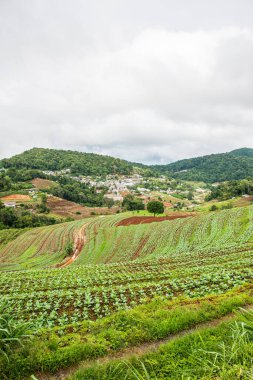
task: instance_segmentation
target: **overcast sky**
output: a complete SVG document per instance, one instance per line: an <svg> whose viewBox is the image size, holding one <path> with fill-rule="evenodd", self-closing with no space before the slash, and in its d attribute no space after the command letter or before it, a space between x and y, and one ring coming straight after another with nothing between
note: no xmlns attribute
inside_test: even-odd
<svg viewBox="0 0 253 380"><path fill-rule="evenodd" d="M33 147L59 148L101 153L146 163L167 163L178 159L219 152L224 152L244 146L253 147L253 0L15 0L0 0L0 157L7 157Z"/></svg>

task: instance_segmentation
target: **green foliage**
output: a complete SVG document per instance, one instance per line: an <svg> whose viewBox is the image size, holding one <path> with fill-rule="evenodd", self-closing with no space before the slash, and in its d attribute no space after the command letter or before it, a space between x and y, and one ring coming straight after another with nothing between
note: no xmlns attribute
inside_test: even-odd
<svg viewBox="0 0 253 380"><path fill-rule="evenodd" d="M135 197L131 194L128 194L124 199L122 203L122 205L125 209L129 211L140 210L144 210L145 207L142 200L139 198Z"/></svg>
<svg viewBox="0 0 253 380"><path fill-rule="evenodd" d="M53 373L57 371L86 359L92 359L110 354L121 349L164 338L194 326L205 321L211 321L229 313L234 309L242 306L253 301L250 295L250 288L243 293L241 288L225 295L198 299L195 304L191 303L186 299L179 299L175 301L160 298L131 310L122 311L111 316L94 322L90 321L83 322L77 325L68 325L52 329L38 331L33 340L33 344L24 350L12 353L11 360L8 364L1 367L0 360L0 371L10 379L20 379L33 373L46 371ZM82 375L91 376L94 372L94 366L87 370L81 371ZM135 363L131 363L130 374L135 367ZM98 374L103 378L100 368ZM86 377L90 379L94 377Z"/></svg>
<svg viewBox="0 0 253 380"><path fill-rule="evenodd" d="M63 198L67 200L83 204L87 206L94 207L100 207L106 205L106 202L104 198L105 189L99 193L97 193L95 188L90 186L86 184L72 179L66 176L59 176L58 179L58 183L54 186L49 189L44 189L44 191L58 197Z"/></svg>
<svg viewBox="0 0 253 380"><path fill-rule="evenodd" d="M211 188L211 193L207 196L206 200L208 201L214 199L225 200L244 195L245 194L249 195L253 195L253 179L244 179L240 181L231 181L220 184L217 186Z"/></svg>
<svg viewBox="0 0 253 380"><path fill-rule="evenodd" d="M65 257L70 256L72 253L73 255L74 246L73 241L69 241L65 244L64 251Z"/></svg>
<svg viewBox="0 0 253 380"><path fill-rule="evenodd" d="M0 305L0 360L2 355L9 363L9 358L17 346L22 346L23 348L23 343L27 340L31 338L31 336L28 332L29 329L31 329L31 324L25 323L19 323L13 319L13 315L8 309L6 303L2 302Z"/></svg>
<svg viewBox="0 0 253 380"><path fill-rule="evenodd" d="M240 311L239 316L240 321L243 328L247 333L249 337L250 340L253 341L253 311L251 310L243 309L243 307Z"/></svg>
<svg viewBox="0 0 253 380"><path fill-rule="evenodd" d="M214 203L211 207L210 205L209 211L217 211L218 209L218 208Z"/></svg>
<svg viewBox="0 0 253 380"><path fill-rule="evenodd" d="M239 150L221 154L215 154L194 158L182 160L166 165L156 165L152 167L161 173L166 174L172 177L179 178L185 180L210 182L209 183L226 181L229 180L237 180L249 177L253 177L253 149L248 149L244 150Z"/></svg>
<svg viewBox="0 0 253 380"><path fill-rule="evenodd" d="M241 334L241 330L237 324L231 326L229 325L223 325L216 328L204 328L199 332L186 334L186 336L181 337L176 337L156 350L151 350L149 353L127 359L111 360L103 365L92 365L87 368L82 368L70 377L70 380L99 379L157 379L206 379L217 378L228 379L237 378L230 375L238 370L237 364L247 364L250 369L252 351L253 347L248 345L246 336ZM217 316L226 315L233 307L237 307L232 298L226 302L224 297L224 304L218 300L217 311L213 313L214 305L212 304L201 305L200 308L193 309L193 315L199 313L202 309L202 321L211 320ZM179 308L178 315L180 319L184 319L183 313L183 309ZM182 331L184 328L184 323L175 331ZM216 377L222 373L228 377ZM190 314L184 320L191 319ZM221 312L224 308L225 304L226 312ZM234 365L233 372L229 372ZM248 377L242 378L246 380ZM216 353L218 357L216 360Z"/></svg>
<svg viewBox="0 0 253 380"><path fill-rule="evenodd" d="M112 208L110 207L114 206L115 203L113 199L111 198L109 198L105 197L104 200L105 205L109 208Z"/></svg>
<svg viewBox="0 0 253 380"><path fill-rule="evenodd" d="M8 379L17 379L33 373L49 371L54 372L89 358L99 357L120 349L164 338L202 322L214 319L231 312L235 308L252 303L252 236L253 227L252 220L253 206L210 213L192 218L126 227L115 226L125 215L91 218L28 231L0 250L0 264L8 271L1 272L0 291L7 303L7 309L18 322L30 320L38 328L48 327L49 331L39 331L32 345L15 349L8 364L0 360L0 372ZM166 366L159 355L151 359L160 364L149 365L145 358L143 362L148 374L159 378L159 370L166 379L167 369L172 378L177 380L175 365L182 376L181 366L188 360L192 363L192 344L189 339L187 346L178 345L172 356L166 357ZM73 237L85 236L86 241L82 251L73 265L66 268L55 268L65 257L66 242L73 242ZM81 374L87 378L109 379L116 370L113 363L104 369L91 367ZM140 363L131 362L127 372L132 377L131 366L144 377L146 373ZM196 363L189 367L196 379L200 378ZM193 347L198 350L202 347L200 342ZM211 345L204 348L208 351L215 348ZM89 265L76 265L85 262ZM94 265L104 263L108 265Z"/></svg>
<svg viewBox="0 0 253 380"><path fill-rule="evenodd" d="M22 211L10 208L11 207L0 207L0 229L13 228L18 228L37 227L45 225L49 225L57 223L56 219L52 217L48 217L40 215L36 215L27 210L28 211ZM46 206L44 212L49 212ZM40 212L42 207L44 211L43 205L40 205Z"/></svg>
<svg viewBox="0 0 253 380"><path fill-rule="evenodd" d="M123 160L91 153L83 153L79 152L49 149L39 148L34 148L9 159L2 160L2 163L5 168L24 169L31 169L53 171L59 171L67 169L70 169L72 174L79 175L96 175L119 174L129 174L133 172L133 165Z"/></svg>
<svg viewBox="0 0 253 380"><path fill-rule="evenodd" d="M224 210L233 208L233 206L232 202L227 202L229 203L224 204L221 206L221 210Z"/></svg>
<svg viewBox="0 0 253 380"><path fill-rule="evenodd" d="M28 231L26 230L28 229L1 229L0 227L0 247L2 247L8 243L15 239L22 234Z"/></svg>
<svg viewBox="0 0 253 380"><path fill-rule="evenodd" d="M162 214L164 211L164 206L162 202L156 201L151 201L147 204L147 208L148 212L155 214L153 215L155 216L157 214Z"/></svg>
<svg viewBox="0 0 253 380"><path fill-rule="evenodd" d="M6 192L4 193L11 191L17 192L24 189L30 189L33 185L27 181L29 181L37 177L44 178L45 176L42 172L34 170L30 170L22 169L17 170L13 168L11 168L0 173L0 192Z"/></svg>
<svg viewBox="0 0 253 380"><path fill-rule="evenodd" d="M34 148L19 155L1 161L2 167L9 169L6 174L16 181L26 181L38 177L43 178L44 174L40 171L59 171L69 169L73 175L89 175L102 176L110 174L121 174L126 175L131 174L135 169L145 177L154 177L163 174L176 178L193 181L218 182L229 180L236 180L249 177L253 177L253 149L245 148L222 154L216 154L178 161L167 165L159 165L147 166L140 164L135 164L122 160L106 156L102 156L97 154L69 151L38 148ZM7 178L2 184L3 187L9 187ZM1 179L0 181L0 188L1 190ZM3 176L7 175L3 172Z"/></svg>

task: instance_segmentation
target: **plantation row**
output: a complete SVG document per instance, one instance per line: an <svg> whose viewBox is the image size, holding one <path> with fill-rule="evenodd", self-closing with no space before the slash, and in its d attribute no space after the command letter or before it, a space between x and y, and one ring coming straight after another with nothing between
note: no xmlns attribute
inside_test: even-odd
<svg viewBox="0 0 253 380"><path fill-rule="evenodd" d="M225 252L219 251L210 251L208 255L198 254L187 254L175 255L168 259L163 259L140 262L131 262L127 264L117 264L90 266L74 266L63 269L57 269L30 271L8 272L2 273L0 284L0 290L7 302L10 310L14 310L15 317L20 320L33 320L38 327L52 327L56 325L63 325L80 322L84 320L101 318L120 310L124 310L139 304L144 303L156 296L163 296L169 299L182 295L190 297L199 297L209 294L218 294L253 280L252 262L253 244L246 246Z"/></svg>
<svg viewBox="0 0 253 380"><path fill-rule="evenodd" d="M217 251L247 244L253 241L253 207L251 206L191 217L169 221L124 227L116 227L117 223L124 218L124 214L114 216L96 217L68 223L34 229L26 232L9 243L4 248L0 249L0 268L7 269L45 268L57 266L65 260L65 248L69 241L75 243L75 238L81 233L85 235L84 245L74 265L125 262L136 260L144 260L184 253L197 252Z"/></svg>
<svg viewBox="0 0 253 380"><path fill-rule="evenodd" d="M102 263L119 262L133 260L143 260L161 257L165 257L176 252L178 254L194 251L195 252L213 249L218 250L222 248L227 248L253 241L253 207L246 207L233 210L227 210L217 213L209 213L209 214L153 224L136 225L127 227L109 227L99 228L94 232L88 225L87 235L89 236L81 254L74 264L95 264Z"/></svg>
<svg viewBox="0 0 253 380"><path fill-rule="evenodd" d="M123 216L116 216L101 217L93 218L89 218L77 221L59 224L45 227L35 228L24 233L16 239L11 241L1 249L1 244L0 247L0 269L20 270L28 268L43 268L55 266L63 261L65 256L65 247L70 242L74 242L79 233L88 225L88 234L92 231L106 226L110 226L118 222ZM11 230L8 230L5 234L10 236Z"/></svg>

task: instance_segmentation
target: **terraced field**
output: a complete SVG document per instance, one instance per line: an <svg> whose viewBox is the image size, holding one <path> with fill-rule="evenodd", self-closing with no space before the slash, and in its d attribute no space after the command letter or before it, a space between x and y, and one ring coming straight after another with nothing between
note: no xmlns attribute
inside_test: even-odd
<svg viewBox="0 0 253 380"><path fill-rule="evenodd" d="M21 373L32 374L33 369L48 368L52 371L79 361L84 357L92 357L95 344L91 337L86 337L92 329L102 331L96 345L97 355L101 356L101 341L105 353L110 340L113 349L117 349L120 340L124 342L129 336L121 337L130 322L135 324L129 310L144 307L143 322L152 339L158 339L150 319L145 320L147 312L154 313L154 301L162 308L161 316L163 323L155 328L159 329L171 322L165 311L169 308L169 313L173 313L175 302L180 307L191 302L202 307L200 301L208 296L208 300L219 300L219 307L214 303L215 315L223 315L232 310L232 306L224 306L232 293L234 305L253 303L252 293L253 279L253 207L251 206L167 221L125 226L121 221L130 215L121 214L112 216L98 217L29 230L19 235L18 231L2 232L0 250L0 290L6 309L19 322L31 321L40 336L40 328L47 329L49 336L58 329L56 341L49 338L43 338L48 346L41 349L42 360L31 347L28 358L26 352L22 353L26 366L16 356L15 367L0 361L0 368L5 371L7 378L22 378ZM107 324L107 318L120 319L123 330L114 334L104 330L103 323ZM198 315L198 321L209 317L209 302ZM76 339L80 339L78 351L72 358L72 351L61 351L61 347L69 347L76 352ZM146 341L141 329L133 341ZM77 335L73 338L71 334L80 330L86 334L84 339ZM66 252L66 248L72 242L72 252ZM186 312L187 318L191 320L192 311ZM175 331L180 331L180 325L176 324ZM50 379L47 375L37 379ZM109 337L104 341L106 332ZM79 379L94 378L87 376ZM51 360L54 356L57 364ZM154 324L157 317L153 316ZM60 351L61 359L57 356Z"/></svg>
<svg viewBox="0 0 253 380"><path fill-rule="evenodd" d="M38 326L52 326L78 322L84 319L96 319L134 306L158 295L174 298L179 296L198 297L211 293L223 292L253 279L252 263L253 243L253 207L206 214L200 216L148 224L117 227L124 215L99 217L30 230L8 243L0 252L1 266L3 270L15 270L15 272L2 272L0 279L0 290L18 319L25 320L33 319ZM74 241L75 258L70 260L63 249L69 241ZM84 235L83 245L77 245L79 235Z"/></svg>
<svg viewBox="0 0 253 380"><path fill-rule="evenodd" d="M137 260L148 260L160 258L170 258L175 255L190 254L206 256L212 254L219 255L220 250L229 250L234 248L238 251L246 251L252 248L253 238L253 207L246 207L229 210L225 210L215 213L201 214L197 216L155 223L125 226L116 226L125 216L121 214L114 216L96 217L68 223L34 229L23 234L0 249L0 269L11 269L46 268L60 265L70 258L66 256L65 247L71 241L75 249L77 237L83 234L85 242L72 265L80 265L125 262Z"/></svg>

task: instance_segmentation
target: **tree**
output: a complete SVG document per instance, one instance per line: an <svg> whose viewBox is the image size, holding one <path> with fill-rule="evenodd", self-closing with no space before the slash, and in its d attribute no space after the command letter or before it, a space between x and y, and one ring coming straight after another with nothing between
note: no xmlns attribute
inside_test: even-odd
<svg viewBox="0 0 253 380"><path fill-rule="evenodd" d="M124 199L122 205L124 207L129 211L140 210L144 210L145 207L141 199L135 197L131 194L128 194Z"/></svg>
<svg viewBox="0 0 253 380"><path fill-rule="evenodd" d="M187 195L187 199L189 200L193 200L193 192L191 191L189 191Z"/></svg>
<svg viewBox="0 0 253 380"><path fill-rule="evenodd" d="M112 198L104 197L104 201L106 206L109 208L112 208L110 207L114 206L115 203L113 199Z"/></svg>
<svg viewBox="0 0 253 380"><path fill-rule="evenodd" d="M164 206L162 202L156 201L151 201L147 204L147 208L148 212L153 213L155 218L156 213L157 214L162 214L164 211Z"/></svg>

